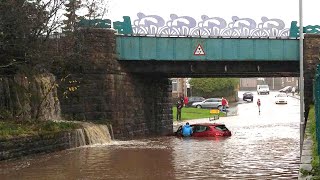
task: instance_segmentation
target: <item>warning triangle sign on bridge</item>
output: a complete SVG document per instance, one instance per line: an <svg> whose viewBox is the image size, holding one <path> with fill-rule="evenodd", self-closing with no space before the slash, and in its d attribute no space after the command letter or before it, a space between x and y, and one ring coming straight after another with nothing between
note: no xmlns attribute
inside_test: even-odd
<svg viewBox="0 0 320 180"><path fill-rule="evenodd" d="M204 50L200 44L198 44L198 45L194 52L194 55L200 56L201 55L205 55L205 54Z"/></svg>

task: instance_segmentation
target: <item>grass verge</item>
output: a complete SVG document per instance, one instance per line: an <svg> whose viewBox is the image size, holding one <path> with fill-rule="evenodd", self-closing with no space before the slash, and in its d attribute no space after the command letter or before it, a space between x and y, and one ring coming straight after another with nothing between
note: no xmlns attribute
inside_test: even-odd
<svg viewBox="0 0 320 180"><path fill-rule="evenodd" d="M184 107L183 109L182 107L181 118L183 120L189 120L194 119L209 118L209 117L213 118L213 116L214 115L210 114L210 109L201 109L190 107ZM173 114L173 120L176 121L177 115L177 108L175 107L172 108ZM226 116L225 113L220 112L219 116L221 117L225 117Z"/></svg>
<svg viewBox="0 0 320 180"><path fill-rule="evenodd" d="M77 124L69 122L63 122L43 121L26 121L22 122L12 121L0 121L0 138L2 139L6 139L16 137L22 137L32 135L37 135L56 132L69 130L78 128L80 124Z"/></svg>
<svg viewBox="0 0 320 180"><path fill-rule="evenodd" d="M313 178L318 179L320 179L320 168L318 150L317 136L316 131L316 126L315 111L314 106L311 106L309 112L308 118L309 124L309 131L312 137L313 142L312 153L312 166L313 170L312 171L312 175L316 177Z"/></svg>

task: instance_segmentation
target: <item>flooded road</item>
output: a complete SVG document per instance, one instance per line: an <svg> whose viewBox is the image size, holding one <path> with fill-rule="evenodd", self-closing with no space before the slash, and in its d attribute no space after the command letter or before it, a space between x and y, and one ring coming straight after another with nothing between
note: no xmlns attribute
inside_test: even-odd
<svg viewBox="0 0 320 180"><path fill-rule="evenodd" d="M22 160L4 162L0 162L0 179L120 179L220 179L297 179L299 167L299 100L289 97L287 105L276 105L273 100L274 92L269 95L256 95L253 103L240 101L236 108L237 116L223 117L216 121L224 123L232 131L232 136L227 138L184 138L170 137L152 138L127 141L115 141L110 144L72 149L46 155L40 155ZM261 115L259 115L256 102L258 96L261 100ZM208 118L194 121L188 121L192 124L196 122L209 122ZM238 96L242 97L241 91ZM180 125L175 123L174 127Z"/></svg>

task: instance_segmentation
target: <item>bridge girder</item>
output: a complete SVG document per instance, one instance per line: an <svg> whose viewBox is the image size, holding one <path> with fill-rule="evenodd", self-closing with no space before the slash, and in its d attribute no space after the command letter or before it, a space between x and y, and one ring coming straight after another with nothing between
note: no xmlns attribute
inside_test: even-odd
<svg viewBox="0 0 320 180"><path fill-rule="evenodd" d="M269 62L262 61L256 62L258 61L226 61L222 62L216 61L203 61L199 62L181 61L154 61L156 60L145 61L123 60L118 62L120 63L122 68L126 69L126 72L132 73L143 74L149 74L170 77L170 78L179 77L219 77L299 77L299 62L295 61L267 61Z"/></svg>

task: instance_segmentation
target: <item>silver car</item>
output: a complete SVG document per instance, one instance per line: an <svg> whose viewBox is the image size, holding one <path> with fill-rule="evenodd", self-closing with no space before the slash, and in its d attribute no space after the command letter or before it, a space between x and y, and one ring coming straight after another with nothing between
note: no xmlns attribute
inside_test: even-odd
<svg viewBox="0 0 320 180"><path fill-rule="evenodd" d="M196 102L192 104L192 107L201 108L215 108L220 109L222 106L222 99L220 98L210 98L208 99L203 100L205 101L200 102Z"/></svg>

